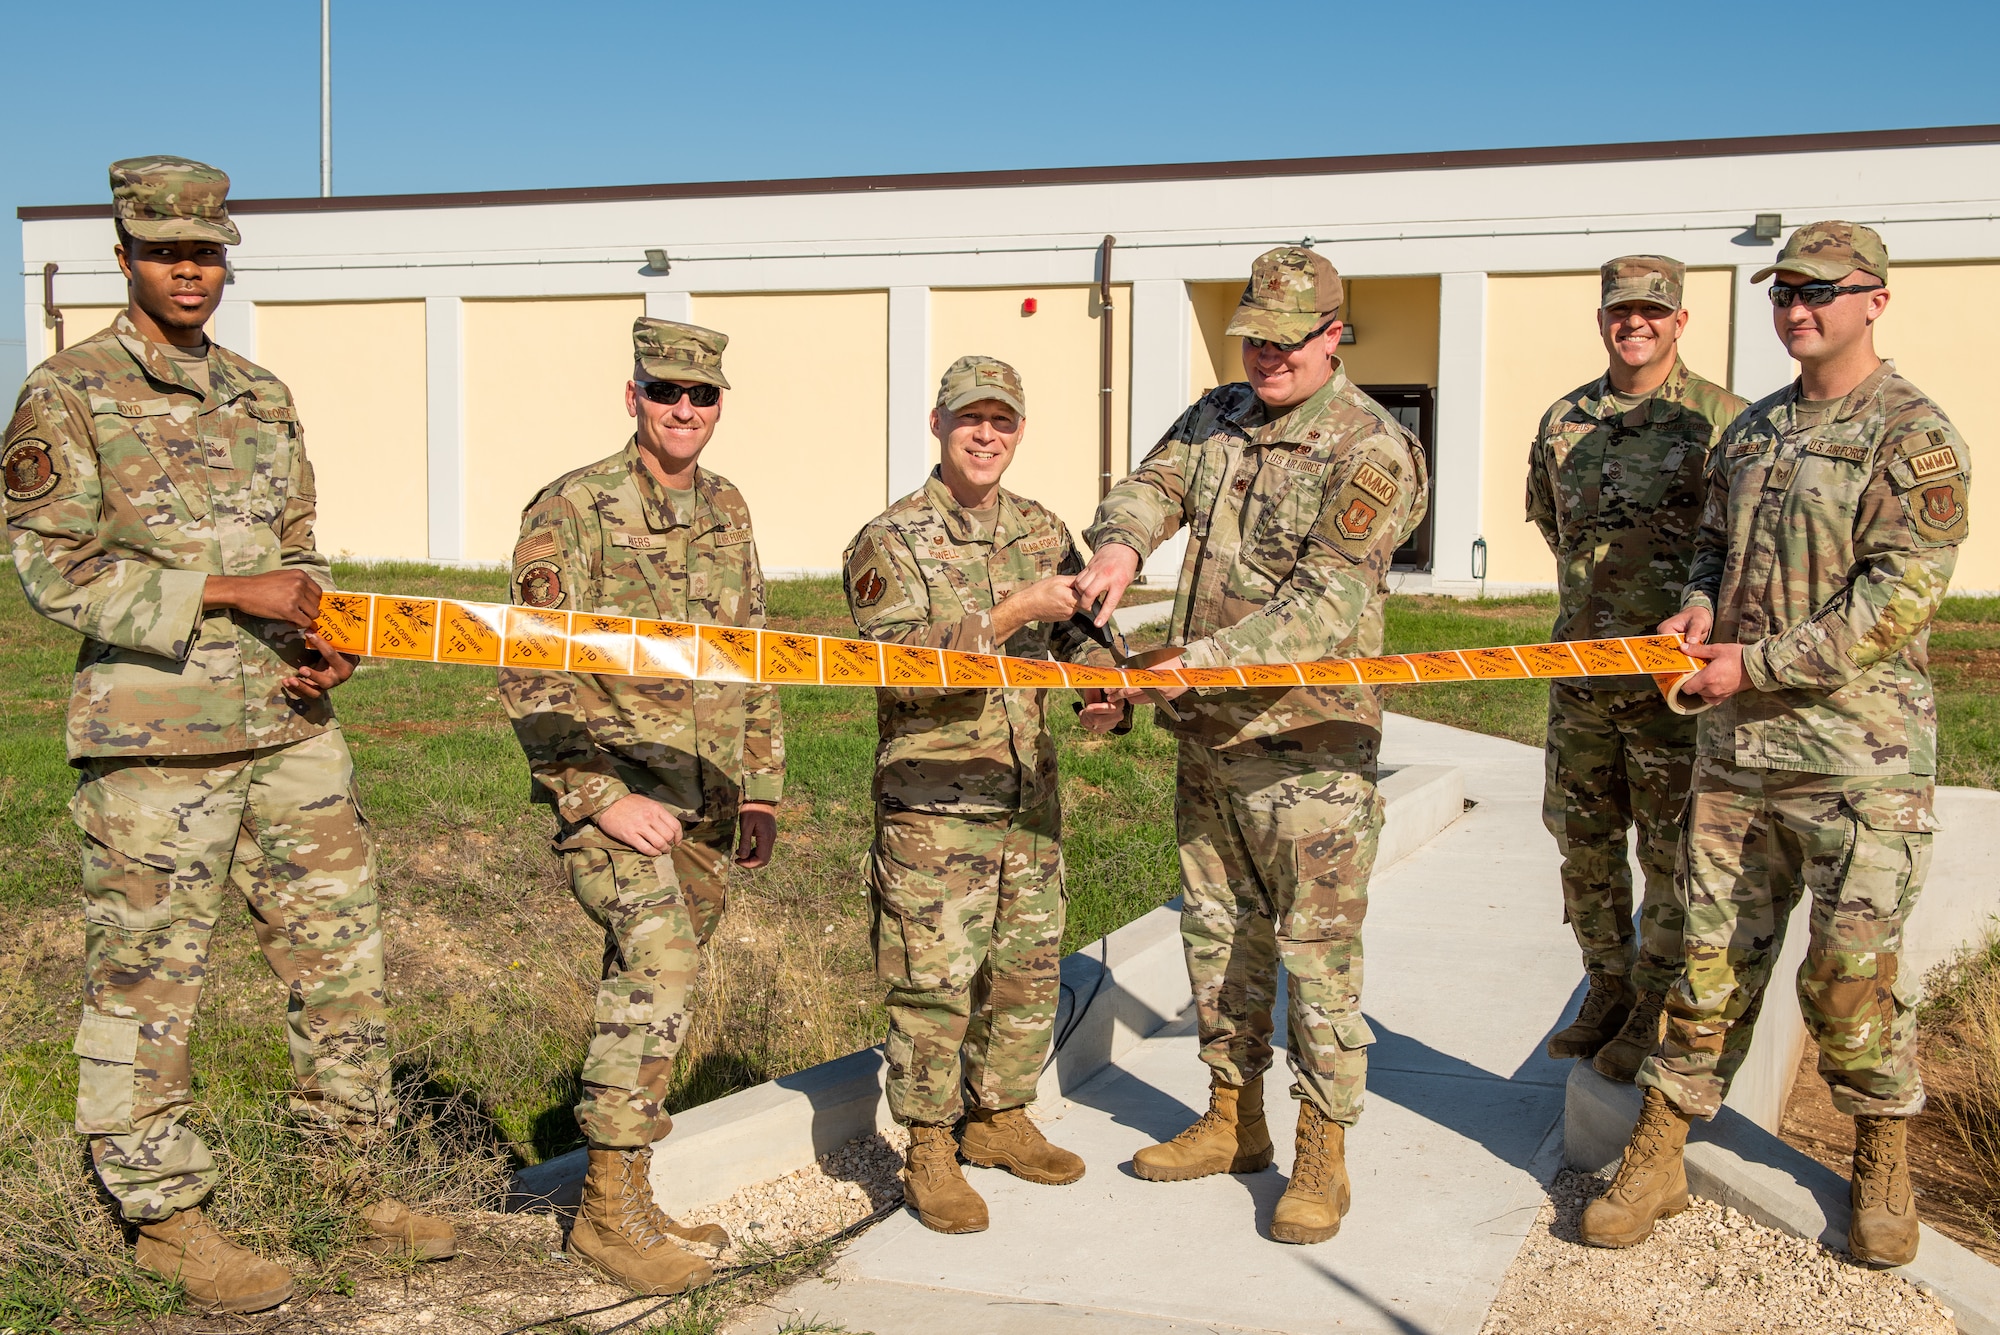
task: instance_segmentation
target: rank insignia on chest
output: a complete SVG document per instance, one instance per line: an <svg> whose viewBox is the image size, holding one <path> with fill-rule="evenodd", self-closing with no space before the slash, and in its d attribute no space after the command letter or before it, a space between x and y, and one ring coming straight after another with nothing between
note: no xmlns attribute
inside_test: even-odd
<svg viewBox="0 0 2000 1335"><path fill-rule="evenodd" d="M34 501L49 493L57 484L59 477L47 447L40 441L25 438L9 448L0 462L0 475L4 475L4 487L7 498L16 502Z"/></svg>
<svg viewBox="0 0 2000 1335"><path fill-rule="evenodd" d="M1336 526L1342 536L1352 541L1362 539L1368 536L1379 513L1378 509L1359 498L1354 498L1336 519Z"/></svg>
<svg viewBox="0 0 2000 1335"><path fill-rule="evenodd" d="M879 603L887 589L887 581L880 571L871 566L860 574L854 581L853 590L855 604L860 607L871 607Z"/></svg>

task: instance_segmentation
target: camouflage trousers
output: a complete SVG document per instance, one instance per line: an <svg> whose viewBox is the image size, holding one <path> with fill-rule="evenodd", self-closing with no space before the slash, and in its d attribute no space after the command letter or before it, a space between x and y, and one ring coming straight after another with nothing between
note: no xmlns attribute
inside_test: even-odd
<svg viewBox="0 0 2000 1335"><path fill-rule="evenodd" d="M1001 1110L1031 1103L1048 1056L1059 995L1060 942L1066 917L1059 802L1054 796L1024 811L977 816L879 809L870 876L877 975L888 986L887 1093L892 1115L903 1125L951 1123L963 1115L965 1090L981 1109Z"/></svg>
<svg viewBox="0 0 2000 1335"><path fill-rule="evenodd" d="M1840 776L1748 768L1705 757L1697 760L1680 879L1687 915L1685 979L1668 993L1666 1038L1660 1051L1643 1064L1636 1083L1660 1089L1686 1113L1714 1116L1748 1050L1793 910L1801 895L1810 895L1810 939L1796 982L1798 999L1836 1109L1848 1115L1907 1116L1920 1111L1925 1100L1916 1060L1916 1004L1921 983L1898 969L1903 929L1921 890L1932 852L1932 780L1924 775Z"/></svg>
<svg viewBox="0 0 2000 1335"><path fill-rule="evenodd" d="M1551 685L1543 817L1562 854L1561 883L1565 920L1573 929L1587 970L1629 977L1641 991L1665 993L1680 975L1682 920L1674 879L1680 824L1693 764L1695 718L1675 714L1657 692L1590 690L1558 682ZM1637 824L1637 850L1644 881L1635 951L1632 878L1627 853L1627 831Z"/></svg>
<svg viewBox="0 0 2000 1335"><path fill-rule="evenodd" d="M1360 1011L1363 971L1361 931L1384 808L1375 786L1375 745L1342 757L1220 752L1183 739L1178 758L1177 824L1183 897L1181 927L1187 967L1197 1007L1201 1058L1233 1084L1256 1078L1271 1065L1274 999L1280 961L1288 974L1288 1051L1295 1098L1311 1098L1330 1119L1351 1127L1360 1115L1365 1087L1367 1047L1375 1038Z"/></svg>
<svg viewBox="0 0 2000 1335"><path fill-rule="evenodd" d="M561 853L577 901L606 932L603 962L594 1008L594 1031L581 1074L583 1092L574 1112L580 1128L593 1146L636 1149L664 1138L673 1126L666 1105L675 1057L690 1027L689 996L698 975L700 952L723 917L734 820L688 826L682 841L657 858L622 846L569 848Z"/></svg>
<svg viewBox="0 0 2000 1335"><path fill-rule="evenodd" d="M210 1151L181 1120L192 1098L188 1042L207 972L213 928L226 905L226 880L246 898L264 957L287 990L287 1031L294 1081L291 1109L308 1123L363 1136L379 1134L395 1117L388 1077L383 961L370 837L353 799L353 762L338 729L282 747L207 756L88 760L71 811L87 837L83 865L86 971L83 1017L74 1049L80 1060L76 1128L90 1139L97 1174L128 1220L153 1220L202 1202L219 1179Z"/></svg>

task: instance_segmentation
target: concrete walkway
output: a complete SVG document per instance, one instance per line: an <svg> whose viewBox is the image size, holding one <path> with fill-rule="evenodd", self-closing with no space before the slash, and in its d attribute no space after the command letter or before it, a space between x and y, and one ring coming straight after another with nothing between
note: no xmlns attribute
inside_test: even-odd
<svg viewBox="0 0 2000 1335"><path fill-rule="evenodd" d="M1537 1180L1555 1171L1567 1067L1540 1056L1545 1035L1564 1021L1580 996L1581 964L1559 913L1554 845L1540 824L1541 753L1520 745L1392 715L1385 738L1386 765L1456 764L1473 809L1374 881L1367 927L1366 1012L1380 1039L1372 1052L1367 1112L1347 1142L1355 1202L1340 1237L1312 1248L1268 1241L1269 1216L1290 1172L1292 1109L1279 1068L1266 1082L1281 1144L1276 1172L1175 1184L1144 1183L1129 1171L1135 1149L1180 1130L1205 1106L1206 1074L1196 1057L1191 1014L1150 1037L1046 1114L1050 1137L1085 1156L1089 1175L1069 1188L1034 1187L997 1170L967 1169L993 1212L990 1232L954 1238L932 1233L904 1211L862 1236L824 1279L798 1284L737 1330L769 1331L810 1318L880 1335L930 1331L1161 1334L1184 1331L1367 1332L1434 1335L1476 1331L1544 1196Z"/></svg>

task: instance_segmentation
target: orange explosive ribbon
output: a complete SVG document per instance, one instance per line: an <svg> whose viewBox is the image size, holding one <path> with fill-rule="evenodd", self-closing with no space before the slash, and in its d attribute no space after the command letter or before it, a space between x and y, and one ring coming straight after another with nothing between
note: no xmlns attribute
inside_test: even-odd
<svg viewBox="0 0 2000 1335"><path fill-rule="evenodd" d="M958 688L1285 688L1301 686L1411 685L1452 682L1651 675L1676 713L1698 713L1707 705L1679 696L1678 686L1702 667L1669 635L1450 650L1293 663L1174 669L1104 667L788 632L386 594L335 592L322 595L317 631L342 653L398 660L685 680L792 685Z"/></svg>

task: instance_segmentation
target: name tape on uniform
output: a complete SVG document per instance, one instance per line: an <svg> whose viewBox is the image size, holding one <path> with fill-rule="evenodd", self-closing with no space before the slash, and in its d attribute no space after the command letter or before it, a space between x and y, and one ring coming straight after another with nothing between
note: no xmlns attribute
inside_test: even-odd
<svg viewBox="0 0 2000 1335"><path fill-rule="evenodd" d="M870 687L992 688L1109 687L1271 688L1379 685L1645 675L1653 677L1676 712L1697 713L1706 705L1680 698L1677 686L1702 667L1669 635L1438 651L1297 663L1178 669L1112 668L797 633L388 594L337 592L322 595L317 631L342 653L388 659L683 680Z"/></svg>

